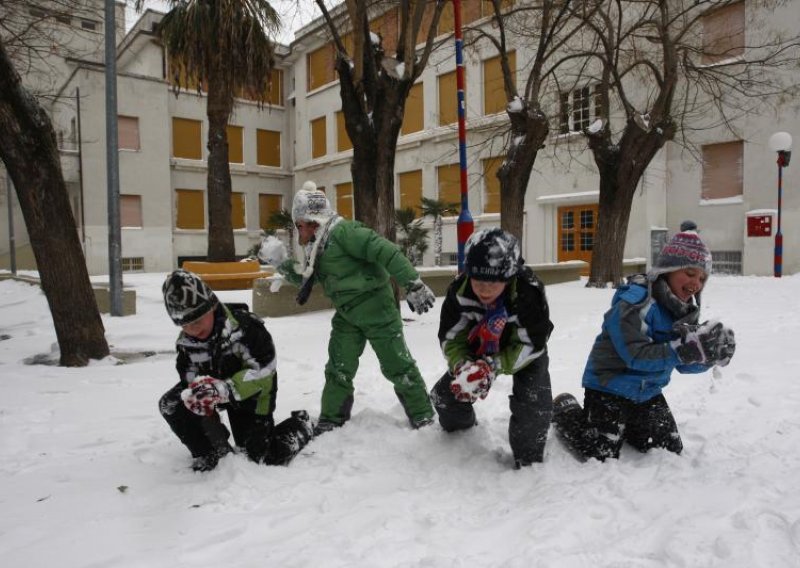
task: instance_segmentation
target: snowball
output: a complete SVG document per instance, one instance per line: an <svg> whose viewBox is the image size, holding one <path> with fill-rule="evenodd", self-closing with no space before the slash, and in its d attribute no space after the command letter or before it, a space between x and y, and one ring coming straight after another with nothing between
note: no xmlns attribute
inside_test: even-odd
<svg viewBox="0 0 800 568"><path fill-rule="evenodd" d="M258 257L261 262L274 266L278 266L287 259L288 253L285 245L281 240L274 236L270 235L263 240L258 253Z"/></svg>
<svg viewBox="0 0 800 568"><path fill-rule="evenodd" d="M588 127L587 131L591 134L595 134L601 131L604 125L604 121L598 118Z"/></svg>

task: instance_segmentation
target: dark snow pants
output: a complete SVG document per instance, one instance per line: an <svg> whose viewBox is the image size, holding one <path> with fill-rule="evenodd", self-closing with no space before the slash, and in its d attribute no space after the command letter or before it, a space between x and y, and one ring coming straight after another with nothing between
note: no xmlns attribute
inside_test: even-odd
<svg viewBox="0 0 800 568"><path fill-rule="evenodd" d="M683 448L677 425L664 396L660 395L642 403L637 403L625 398L591 389L585 389L584 409L577 407L556 415L554 419L557 430L572 447L585 457L603 461L607 458L618 458L622 445L626 441L642 453L652 448L663 448L679 455Z"/></svg>
<svg viewBox="0 0 800 568"><path fill-rule="evenodd" d="M542 462L549 426L552 416L552 394L548 367L549 360L546 353L513 375L512 393L509 397L509 405L511 413L509 424L509 442L517 466L525 466L537 462ZM473 403L457 401L450 388L453 377L449 371L436 383L431 392L431 397L442 428L449 432L467 429L477 424Z"/></svg>
<svg viewBox="0 0 800 568"><path fill-rule="evenodd" d="M296 413L276 426L272 415L259 415L255 412L257 396L246 400L233 402L220 407L226 409L235 444L244 449L252 461L269 465L286 465L312 438L310 422L302 419L300 413ZM194 457L206 456L215 453L221 456L230 450L228 439L230 434L217 412L209 417L202 417L194 414L186 408L180 396L185 385L178 383L163 395L159 402L159 411L173 431Z"/></svg>
<svg viewBox="0 0 800 568"><path fill-rule="evenodd" d="M329 358L325 368L325 384L322 394L320 420L342 424L350 418L354 388L353 381L359 365L359 360L368 340L378 359L382 373L394 386L394 390L410 421L414 425L431 418L433 413L425 384L416 364L408 349L403 336L402 320L390 287L386 287L337 309L333 317L328 349Z"/></svg>

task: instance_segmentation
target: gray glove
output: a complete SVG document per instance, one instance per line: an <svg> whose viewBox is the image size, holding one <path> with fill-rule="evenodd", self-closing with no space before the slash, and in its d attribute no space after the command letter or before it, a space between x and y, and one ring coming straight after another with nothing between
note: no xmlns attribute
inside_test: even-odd
<svg viewBox="0 0 800 568"><path fill-rule="evenodd" d="M425 313L434 306L435 297L430 288L419 279L409 282L406 291L406 300L411 310L419 314Z"/></svg>
<svg viewBox="0 0 800 568"><path fill-rule="evenodd" d="M724 366L729 363L735 349L735 341L731 330L718 321L709 321L698 325L684 324L676 327L676 331L680 334L679 338L671 342L671 346L676 352L682 364L689 364L698 363L708 365L717 365Z"/></svg>

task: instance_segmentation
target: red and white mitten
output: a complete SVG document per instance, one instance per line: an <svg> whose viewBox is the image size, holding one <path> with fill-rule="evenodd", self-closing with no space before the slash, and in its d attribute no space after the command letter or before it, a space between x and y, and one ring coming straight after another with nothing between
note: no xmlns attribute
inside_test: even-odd
<svg viewBox="0 0 800 568"><path fill-rule="evenodd" d="M454 379L451 381L450 388L456 399L461 402L475 402L479 399L485 399L490 389L495 376L494 372L490 364L485 360L481 359L476 361L467 361L456 366L454 373Z"/></svg>
<svg viewBox="0 0 800 568"><path fill-rule="evenodd" d="M229 387L224 381L211 377L204 377L196 379L190 383L188 388L184 389L181 393L181 397L186 407L195 414L201 416L210 416L214 414L217 405L229 402Z"/></svg>

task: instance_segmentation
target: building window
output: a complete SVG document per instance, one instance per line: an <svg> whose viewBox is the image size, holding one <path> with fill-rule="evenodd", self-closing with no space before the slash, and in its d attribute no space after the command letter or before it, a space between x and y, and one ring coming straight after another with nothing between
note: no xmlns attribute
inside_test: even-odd
<svg viewBox="0 0 800 568"><path fill-rule="evenodd" d="M412 86L409 92L406 102L402 126L401 127L401 135L405 135L423 130L424 126L424 108L423 83L417 83Z"/></svg>
<svg viewBox="0 0 800 568"><path fill-rule="evenodd" d="M334 65L334 49L332 44L328 43L312 52L307 55L307 91L310 92L336 80Z"/></svg>
<svg viewBox="0 0 800 568"><path fill-rule="evenodd" d="M140 150L139 126L137 117L122 116L118 116L118 149L134 150L136 151Z"/></svg>
<svg viewBox="0 0 800 568"><path fill-rule="evenodd" d="M70 16L65 14L54 14L54 19L58 22L66 25L70 25L72 20Z"/></svg>
<svg viewBox="0 0 800 568"><path fill-rule="evenodd" d="M226 126L228 142L229 163L242 164L244 163L243 150L243 127L231 125Z"/></svg>
<svg viewBox="0 0 800 568"><path fill-rule="evenodd" d="M267 101L270 105L277 106L284 106L283 90L284 72L280 69L273 69L271 72L270 84L269 88Z"/></svg>
<svg viewBox="0 0 800 568"><path fill-rule="evenodd" d="M202 146L201 137L202 125L201 121L181 118L172 118L172 124L173 146L173 157L197 160L202 159Z"/></svg>
<svg viewBox="0 0 800 568"><path fill-rule="evenodd" d="M353 219L354 206L353 205L353 188L352 181L335 185L336 193L336 212L342 217L346 219Z"/></svg>
<svg viewBox="0 0 800 568"><path fill-rule="evenodd" d="M239 230L246 229L245 204L245 194L241 192L231 192L231 222L233 230Z"/></svg>
<svg viewBox="0 0 800 568"><path fill-rule="evenodd" d="M451 164L437 167L437 179L438 199L446 203L453 204L460 204L460 164Z"/></svg>
<svg viewBox="0 0 800 568"><path fill-rule="evenodd" d="M271 217L282 210L282 196L273 194L259 194L259 228L263 230L273 230L281 228L270 222Z"/></svg>
<svg viewBox="0 0 800 568"><path fill-rule="evenodd" d="M703 165L701 199L706 200L721 199L743 195L743 141L704 145L702 149Z"/></svg>
<svg viewBox="0 0 800 568"><path fill-rule="evenodd" d="M81 20L81 28L85 30L93 31L97 31L98 25L96 22L88 20Z"/></svg>
<svg viewBox="0 0 800 568"><path fill-rule="evenodd" d="M737 57L744 55L745 41L745 1L728 5L712 11L703 16L702 22L703 28L703 64L711 64Z"/></svg>
<svg viewBox="0 0 800 568"><path fill-rule="evenodd" d="M121 267L123 272L144 272L144 257L121 257Z"/></svg>
<svg viewBox="0 0 800 568"><path fill-rule="evenodd" d="M45 18L46 16L46 12L38 8L30 8L29 10L29 14L34 18Z"/></svg>
<svg viewBox="0 0 800 568"><path fill-rule="evenodd" d="M326 117L323 116L311 121L311 137L312 159L324 156L327 154L326 136Z"/></svg>
<svg viewBox="0 0 800 568"><path fill-rule="evenodd" d="M398 174L399 201L399 208L403 209L410 208L414 209L416 217L421 217L422 179L422 170L412 170L414 171L405 172Z"/></svg>
<svg viewBox="0 0 800 568"><path fill-rule="evenodd" d="M573 132L581 132L590 126L592 119L600 115L599 97L600 85L595 85L594 88L588 86L565 93L560 93L559 116L559 134L566 134Z"/></svg>
<svg viewBox="0 0 800 568"><path fill-rule="evenodd" d="M257 148L257 164L262 166L281 167L281 133L276 131L257 129L256 134L257 138L256 142Z"/></svg>
<svg viewBox="0 0 800 568"><path fill-rule="evenodd" d="M504 81L500 56L496 56L483 62L483 70L484 110L485 115L494 114L505 111L507 104L507 99L504 86ZM516 83L516 53L513 51L508 53L508 61L511 71L511 78L513 83Z"/></svg>
<svg viewBox="0 0 800 568"><path fill-rule="evenodd" d="M458 117L457 79L455 71L438 76L439 114L439 119L438 124L441 126L457 123Z"/></svg>
<svg viewBox="0 0 800 568"><path fill-rule="evenodd" d="M346 130L344 111L338 111L335 113L337 130L337 151L340 152L349 150L353 148L352 143Z"/></svg>
<svg viewBox="0 0 800 568"><path fill-rule="evenodd" d="M483 170L483 177L485 190L483 206L483 213L500 213L501 194L500 189L500 182L497 173L504 160L504 157L494 157L482 160Z"/></svg>
<svg viewBox="0 0 800 568"><path fill-rule="evenodd" d="M120 224L121 228L143 228L142 215L142 201L140 195L120 194Z"/></svg>
<svg viewBox="0 0 800 568"><path fill-rule="evenodd" d="M175 189L176 199L176 229L197 230L201 230L205 229L205 203L203 191L198 190Z"/></svg>

